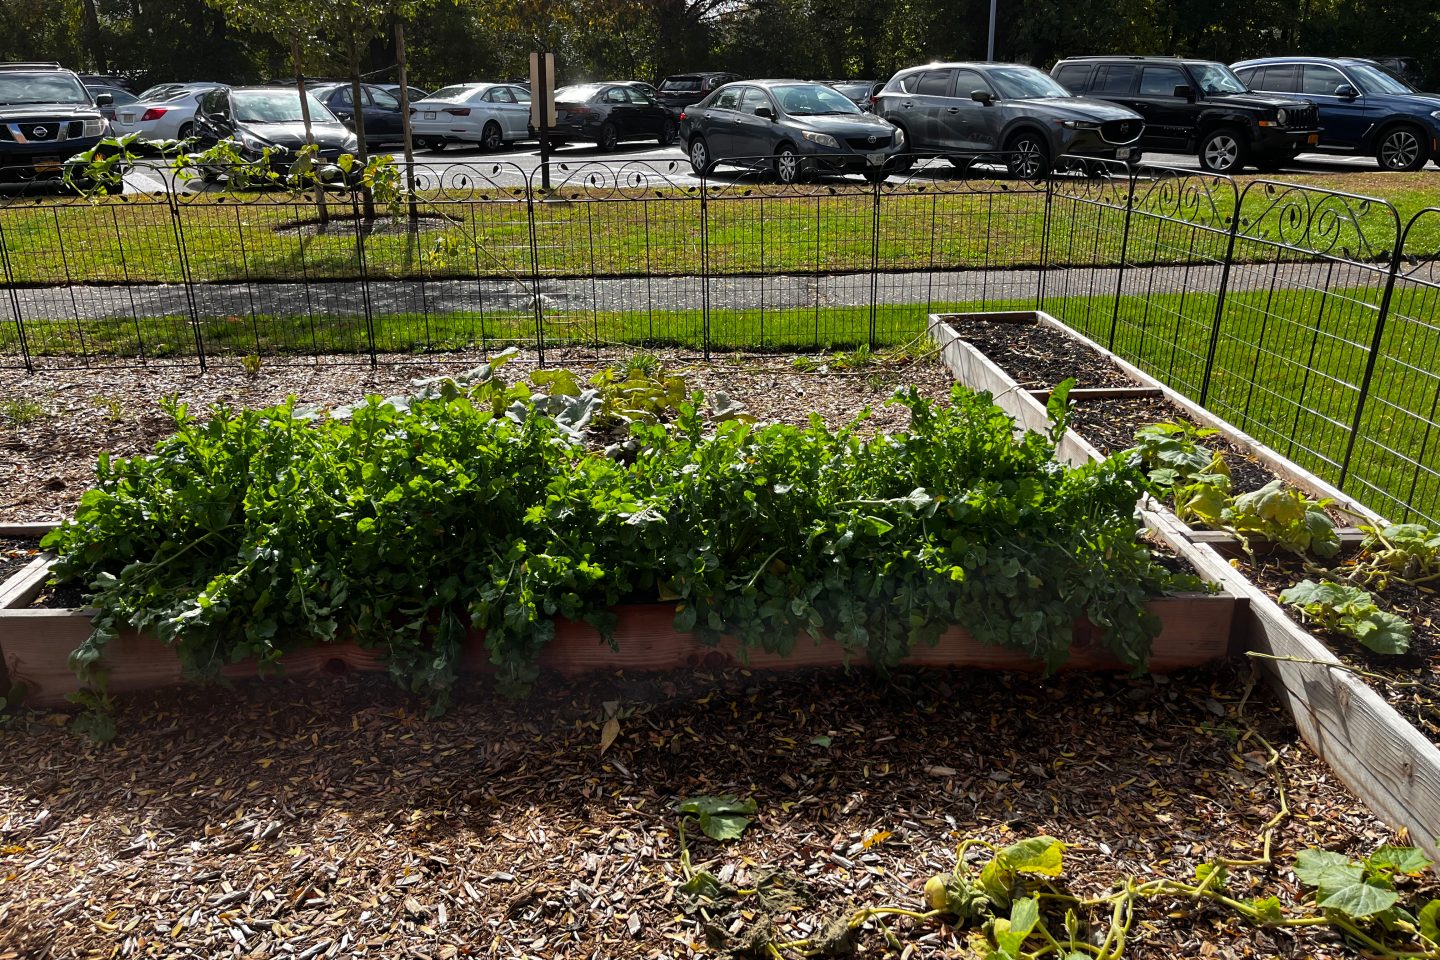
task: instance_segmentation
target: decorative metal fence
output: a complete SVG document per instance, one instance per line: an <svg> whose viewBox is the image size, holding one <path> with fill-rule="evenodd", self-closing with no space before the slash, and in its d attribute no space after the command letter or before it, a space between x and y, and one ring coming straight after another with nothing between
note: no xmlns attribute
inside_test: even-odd
<svg viewBox="0 0 1440 960"><path fill-rule="evenodd" d="M416 195L366 217L358 194L231 189L168 183L165 190L93 200L23 191L0 194L0 260L7 302L0 304L0 365L34 370L101 364L205 364L222 356L266 355L270 362L376 362L382 354L457 351L517 343L539 350L653 344L696 351L820 349L903 343L923 333L929 313L1044 308L1388 515L1440 519L1440 330L1439 210L1425 210L1407 222L1385 201L1263 180L1245 183L1192 171L1065 159L1055 174L1035 184L1008 176L1003 156L926 164L878 183L836 176L780 186L758 169L693 176L681 161L564 162L553 165L551 189L516 164L494 161L415 167Z"/></svg>

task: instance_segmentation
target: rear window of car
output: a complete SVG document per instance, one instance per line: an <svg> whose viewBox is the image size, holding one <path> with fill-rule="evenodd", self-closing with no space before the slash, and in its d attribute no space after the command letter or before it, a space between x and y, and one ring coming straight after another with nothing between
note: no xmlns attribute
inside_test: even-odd
<svg viewBox="0 0 1440 960"><path fill-rule="evenodd" d="M597 84L583 84L563 87L556 90L554 96L557 101L577 102L586 101L597 94L603 87Z"/></svg>
<svg viewBox="0 0 1440 960"><path fill-rule="evenodd" d="M697 76L678 76L666 78L660 86L660 91L675 92L700 92L703 79Z"/></svg>
<svg viewBox="0 0 1440 960"><path fill-rule="evenodd" d="M1071 64L1061 66L1056 72L1056 81L1073 93L1079 93L1084 91L1093 71L1093 67L1086 64Z"/></svg>
<svg viewBox="0 0 1440 960"><path fill-rule="evenodd" d="M435 100L457 100L465 97L474 92L476 88L468 85L455 85L443 88L429 95L424 99Z"/></svg>

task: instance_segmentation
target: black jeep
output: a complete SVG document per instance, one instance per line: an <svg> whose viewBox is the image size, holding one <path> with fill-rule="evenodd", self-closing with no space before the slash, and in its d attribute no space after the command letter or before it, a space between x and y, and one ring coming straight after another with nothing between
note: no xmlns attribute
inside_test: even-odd
<svg viewBox="0 0 1440 960"><path fill-rule="evenodd" d="M110 94L100 94L94 99L75 73L55 63L2 63L0 67L0 182L20 182L61 178L66 160L95 146L108 133L108 125L99 108L110 103Z"/></svg>
<svg viewBox="0 0 1440 960"><path fill-rule="evenodd" d="M1264 170L1277 168L1319 141L1318 111L1311 101L1251 92L1223 63L1167 57L1100 56L1069 58L1058 63L1051 71L1052 77L1074 94L1109 100L1138 111L1146 121L1140 147L1158 152L1195 154L1206 171L1229 174L1238 173L1249 164Z"/></svg>

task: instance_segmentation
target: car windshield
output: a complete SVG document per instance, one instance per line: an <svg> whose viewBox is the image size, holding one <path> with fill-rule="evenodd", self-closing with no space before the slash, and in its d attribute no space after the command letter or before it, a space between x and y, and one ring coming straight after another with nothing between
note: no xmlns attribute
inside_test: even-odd
<svg viewBox="0 0 1440 960"><path fill-rule="evenodd" d="M295 90L261 91L235 91L232 95L236 121L243 123L297 123L303 121L299 96ZM307 95L311 122L338 122L330 111L311 95Z"/></svg>
<svg viewBox="0 0 1440 960"><path fill-rule="evenodd" d="M62 73L28 74L8 72L0 75L0 104L63 104L92 105L90 95L84 86L73 76Z"/></svg>
<svg viewBox="0 0 1440 960"><path fill-rule="evenodd" d="M1384 94L1412 94L1418 92L1407 83L1385 70L1365 64L1347 62L1346 67L1353 79L1359 84L1362 93L1369 95Z"/></svg>
<svg viewBox="0 0 1440 960"><path fill-rule="evenodd" d="M1222 94L1243 93L1247 91L1247 87L1228 67L1214 63L1192 63L1188 64L1189 70L1205 94Z"/></svg>
<svg viewBox="0 0 1440 960"><path fill-rule="evenodd" d="M857 97L868 96L871 86L870 82L866 82L840 83L833 85L835 90L852 99Z"/></svg>
<svg viewBox="0 0 1440 960"><path fill-rule="evenodd" d="M1048 75L1034 68L1022 66L1007 66L987 69L986 75L995 85L1004 99L1032 99L1058 97L1070 98L1072 94Z"/></svg>
<svg viewBox="0 0 1440 960"><path fill-rule="evenodd" d="M472 85L455 85L442 88L424 98L428 100L436 100L451 101L463 99L478 89Z"/></svg>
<svg viewBox="0 0 1440 960"><path fill-rule="evenodd" d="M784 112L792 116L809 116L829 114L856 114L862 112L849 98L827 86L819 84L795 84L775 87L771 91Z"/></svg>
<svg viewBox="0 0 1440 960"><path fill-rule="evenodd" d="M701 77L682 76L666 78L660 86L660 90L678 92L700 92L702 85Z"/></svg>
<svg viewBox="0 0 1440 960"><path fill-rule="evenodd" d="M554 95L555 101L582 102L592 98L603 86L596 84L583 84L563 87L556 90Z"/></svg>

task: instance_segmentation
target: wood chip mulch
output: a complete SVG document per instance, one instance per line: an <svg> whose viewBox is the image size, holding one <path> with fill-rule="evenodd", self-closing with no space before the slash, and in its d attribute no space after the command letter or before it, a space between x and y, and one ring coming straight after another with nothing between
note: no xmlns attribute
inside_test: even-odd
<svg viewBox="0 0 1440 960"><path fill-rule="evenodd" d="M163 957L603 958L724 956L749 927L772 913L777 935L803 935L857 906L918 903L926 876L952 869L956 842L971 835L1003 843L1046 832L1070 844L1064 883L1081 895L1097 894L1127 875L1187 878L1209 856L1255 856L1257 830L1277 809L1277 791L1252 728L1280 750L1293 817L1277 832L1275 868L1241 871L1231 882L1245 895L1274 893L1290 904L1300 895L1288 867L1298 850L1313 845L1360 855L1391 838L1306 748L1263 685L1241 706L1248 678L1232 666L1163 678L901 671L885 683L866 671L753 675L742 672L544 681L527 700L500 700L480 681L467 683L451 713L426 721L422 705L378 676L250 683L230 689L183 688L120 699L117 743L99 747L64 730L65 714L22 716L0 730L0 958ZM1253 929L1213 909L1154 901L1137 915L1129 958L1343 957L1347 950L1321 932ZM739 888L767 877L786 892L768 905L757 897L704 917L680 890L677 805L688 796L724 793L755 798L759 817L739 841L722 846L688 830L694 863ZM859 936L861 956L964 957L967 933L940 923L891 922L898 947L870 927ZM618 715L620 735L602 751L602 725Z"/></svg>

